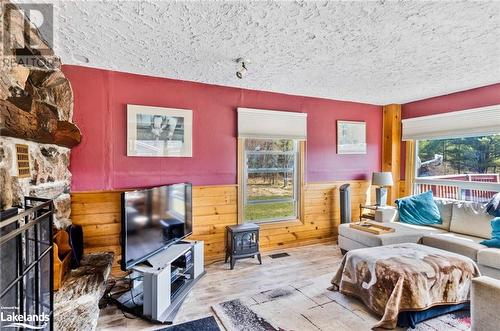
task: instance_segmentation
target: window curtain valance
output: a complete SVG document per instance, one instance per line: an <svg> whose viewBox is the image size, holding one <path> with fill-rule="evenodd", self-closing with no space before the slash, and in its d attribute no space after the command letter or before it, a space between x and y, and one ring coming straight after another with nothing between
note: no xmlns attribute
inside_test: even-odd
<svg viewBox="0 0 500 331"><path fill-rule="evenodd" d="M402 139L406 141L424 139L441 139L467 137L483 135L488 135L500 133L500 105L496 105L486 107L426 116L402 120Z"/></svg>
<svg viewBox="0 0 500 331"><path fill-rule="evenodd" d="M245 108L237 108L238 118L238 138L262 138L285 139L307 140L307 114L303 113L280 111L276 111Z"/></svg>

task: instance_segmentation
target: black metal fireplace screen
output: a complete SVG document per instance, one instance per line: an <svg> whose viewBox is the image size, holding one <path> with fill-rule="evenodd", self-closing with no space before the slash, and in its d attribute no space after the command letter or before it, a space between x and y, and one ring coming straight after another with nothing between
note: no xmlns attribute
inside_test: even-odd
<svg viewBox="0 0 500 331"><path fill-rule="evenodd" d="M52 233L53 211L53 200L25 197L25 211L0 222L0 329L9 326L27 329L34 329L53 330L53 237Z"/></svg>

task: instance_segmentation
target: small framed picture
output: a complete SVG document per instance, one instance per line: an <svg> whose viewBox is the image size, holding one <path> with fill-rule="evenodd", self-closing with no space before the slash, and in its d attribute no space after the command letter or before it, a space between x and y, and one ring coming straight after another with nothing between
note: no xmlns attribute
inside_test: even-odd
<svg viewBox="0 0 500 331"><path fill-rule="evenodd" d="M192 157L192 110L133 105L127 105L127 156L160 157Z"/></svg>
<svg viewBox="0 0 500 331"><path fill-rule="evenodd" d="M366 154L366 122L362 121L337 121L337 154Z"/></svg>

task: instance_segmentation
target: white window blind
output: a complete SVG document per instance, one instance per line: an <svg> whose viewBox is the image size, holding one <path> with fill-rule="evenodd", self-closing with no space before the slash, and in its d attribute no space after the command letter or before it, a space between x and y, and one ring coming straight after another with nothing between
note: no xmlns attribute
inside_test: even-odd
<svg viewBox="0 0 500 331"><path fill-rule="evenodd" d="M238 108L238 136L241 138L262 138L285 139L289 139L306 140L307 136L307 113L302 113L265 110L245 108Z"/></svg>
<svg viewBox="0 0 500 331"><path fill-rule="evenodd" d="M402 140L408 140L431 139L443 139L495 134L500 133L500 104L492 106L439 114L402 120Z"/></svg>

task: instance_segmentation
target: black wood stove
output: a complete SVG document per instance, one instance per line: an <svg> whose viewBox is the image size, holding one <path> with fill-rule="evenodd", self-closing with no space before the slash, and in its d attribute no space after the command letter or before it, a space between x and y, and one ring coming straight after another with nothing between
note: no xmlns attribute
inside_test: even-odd
<svg viewBox="0 0 500 331"><path fill-rule="evenodd" d="M226 264L229 258L231 271L232 270L237 259L247 258L256 256L260 264L262 264L260 251L259 250L259 225L252 223L227 226L227 240L225 260Z"/></svg>

